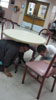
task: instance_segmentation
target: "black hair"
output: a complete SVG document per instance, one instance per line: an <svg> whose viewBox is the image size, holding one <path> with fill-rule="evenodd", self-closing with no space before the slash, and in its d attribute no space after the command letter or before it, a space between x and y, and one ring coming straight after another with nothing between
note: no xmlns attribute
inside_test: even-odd
<svg viewBox="0 0 56 100"><path fill-rule="evenodd" d="M43 51L47 50L46 49L45 45L42 45L42 44L37 47L37 52L40 53Z"/></svg>
<svg viewBox="0 0 56 100"><path fill-rule="evenodd" d="M29 44L21 43L20 44L20 45L26 47L30 48L30 45Z"/></svg>
<svg viewBox="0 0 56 100"><path fill-rule="evenodd" d="M35 50L34 47L28 44L24 43L19 43L21 46L28 47L28 48L33 50L34 51Z"/></svg>

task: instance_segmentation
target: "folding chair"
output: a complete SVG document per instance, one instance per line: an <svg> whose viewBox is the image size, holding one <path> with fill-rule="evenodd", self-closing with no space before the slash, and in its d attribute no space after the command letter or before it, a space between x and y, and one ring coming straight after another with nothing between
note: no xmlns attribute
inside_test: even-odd
<svg viewBox="0 0 56 100"><path fill-rule="evenodd" d="M46 44L45 42L46 46L49 42L53 33L54 32L52 32L48 29L45 28L41 30L39 31L41 32L37 33L46 39ZM36 52L37 50L38 45L34 45L33 47L35 50Z"/></svg>
<svg viewBox="0 0 56 100"><path fill-rule="evenodd" d="M46 42L46 46L49 42L49 40L50 40L53 33L53 31L52 33L49 29L43 28L45 29L40 30L39 35L43 34L42 35L44 38L45 36Z"/></svg>
<svg viewBox="0 0 56 100"><path fill-rule="evenodd" d="M3 31L5 30L3 29L10 29L10 28L14 29L14 22L12 20L8 19L4 19L2 23L1 35L1 39L4 39L3 35L4 35Z"/></svg>
<svg viewBox="0 0 56 100"><path fill-rule="evenodd" d="M53 58L49 64L48 63L43 61L39 61L27 62L26 65L23 77L22 82L23 85L24 83L24 82L26 74L27 73L40 83L40 87L37 95L37 99L39 99L41 92L43 86L46 78L48 77L49 78L51 76L54 78L53 86L52 87L51 92L53 92L56 80L56 77L53 76L55 74L54 72L52 76L51 74L51 73L53 69L52 65L56 57L56 53ZM31 72L30 73L28 69L32 70L32 71L38 75L38 77L34 76ZM39 77L39 75L42 79L40 82Z"/></svg>

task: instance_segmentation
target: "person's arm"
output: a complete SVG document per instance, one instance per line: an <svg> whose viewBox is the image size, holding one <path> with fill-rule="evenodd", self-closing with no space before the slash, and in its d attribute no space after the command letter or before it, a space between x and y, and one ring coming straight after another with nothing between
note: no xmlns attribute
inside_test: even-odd
<svg viewBox="0 0 56 100"><path fill-rule="evenodd" d="M37 47L35 49L35 46L29 46L29 48L33 51L32 58L30 61L34 60L35 58L36 49Z"/></svg>
<svg viewBox="0 0 56 100"><path fill-rule="evenodd" d="M50 61L46 60L42 60L42 61L47 63L50 64Z"/></svg>

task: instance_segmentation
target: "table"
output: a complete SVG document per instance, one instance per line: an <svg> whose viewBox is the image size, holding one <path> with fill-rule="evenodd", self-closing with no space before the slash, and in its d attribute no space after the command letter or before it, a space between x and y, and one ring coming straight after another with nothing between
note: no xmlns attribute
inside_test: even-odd
<svg viewBox="0 0 56 100"><path fill-rule="evenodd" d="M3 34L8 37L9 37L9 39L15 40L15 41L29 44L38 44L36 45L41 44L45 44L46 42L46 40L41 36L37 34L33 33L30 31L23 30L19 29L7 29L5 30L4 30Z"/></svg>

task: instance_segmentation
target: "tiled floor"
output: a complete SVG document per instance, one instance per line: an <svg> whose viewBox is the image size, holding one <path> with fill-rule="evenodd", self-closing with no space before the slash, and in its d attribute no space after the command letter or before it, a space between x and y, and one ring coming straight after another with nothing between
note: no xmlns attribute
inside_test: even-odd
<svg viewBox="0 0 56 100"><path fill-rule="evenodd" d="M24 71L24 67L23 66L19 66L18 71L15 75L14 70L14 66L13 65L9 68L11 69L9 69L13 76L12 78L8 78L5 74L4 76L4 73L0 72L0 100L38 100L36 98L39 87L39 84L33 79L28 75L26 77L25 84L23 85L21 84L22 78ZM56 86L53 93L50 92L51 87L53 79L51 78L47 79L49 80L46 79L42 92L39 100L56 100ZM32 51L30 50L25 54L24 58L25 56L25 60L27 58L28 60L29 56L31 58ZM52 44L56 46L56 42L55 42L51 40L50 43L51 44ZM19 29L19 27L17 27L15 28ZM31 31L29 30L28 30L26 31ZM20 29L22 29L21 27ZM28 59L27 57L28 55Z"/></svg>

